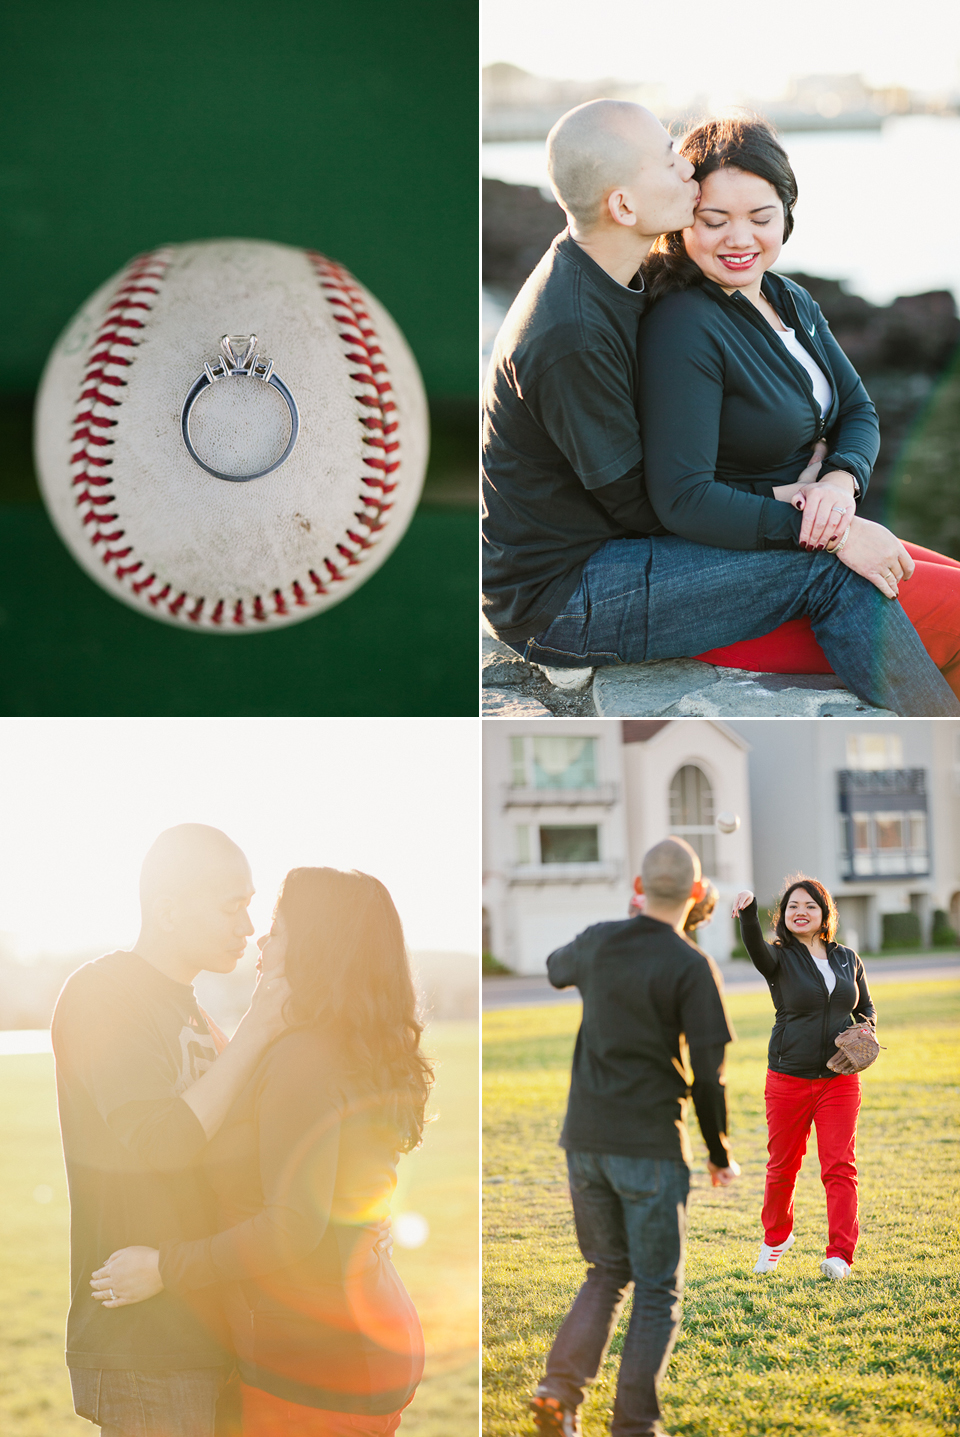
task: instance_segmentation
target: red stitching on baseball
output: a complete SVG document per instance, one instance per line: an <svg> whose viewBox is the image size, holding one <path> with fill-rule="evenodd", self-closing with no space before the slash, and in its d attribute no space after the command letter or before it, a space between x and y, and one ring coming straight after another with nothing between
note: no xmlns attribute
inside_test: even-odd
<svg viewBox="0 0 960 1437"><path fill-rule="evenodd" d="M125 536L123 528L108 529L121 515L104 509L118 501L110 468L115 461L103 452L116 441L107 434L119 421L109 413L123 404L124 373L135 361L139 341L174 254L166 247L136 257L126 268L90 347L72 420L70 466L82 525L105 566L113 565L116 578L155 607L163 603L171 616L200 624L207 600L181 592L171 599L172 587L154 572L132 581L146 566L132 555L134 547L111 548ZM389 370L359 284L344 267L315 251L304 251L331 309L347 362L354 366L348 376L362 391L355 394L364 451L357 479L359 509L352 515L359 527L348 527L330 554L308 572L309 583L316 595L329 595L331 583L347 582L349 570L360 565L389 520L396 480L387 482L400 468L398 426ZM290 606L310 608L309 589L296 578L288 585L290 600L279 587L271 592L272 608L268 610L260 596L253 597L251 617L261 623L290 614ZM207 612L207 624L221 626L228 606L222 597ZM230 615L233 625L244 626L248 619L243 600L235 600Z"/></svg>

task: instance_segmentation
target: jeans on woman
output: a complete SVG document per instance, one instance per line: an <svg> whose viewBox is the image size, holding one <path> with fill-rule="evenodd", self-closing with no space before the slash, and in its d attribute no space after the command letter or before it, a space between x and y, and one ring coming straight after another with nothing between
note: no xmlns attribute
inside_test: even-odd
<svg viewBox="0 0 960 1437"><path fill-rule="evenodd" d="M679 1327L690 1171L684 1162L572 1151L567 1154L571 1193L578 1243L588 1267L586 1278L558 1333L548 1358L546 1375L537 1392L558 1398L566 1408L577 1408L599 1370L632 1281L634 1288L632 1312L623 1346L611 1432L614 1437L633 1437L660 1432L657 1387L666 1369Z"/></svg>
<svg viewBox="0 0 960 1437"><path fill-rule="evenodd" d="M904 547L915 562L913 576L901 583L899 601L930 657L956 695L960 696L960 562L910 542L904 542ZM813 634L808 616L792 620L759 639L750 640L701 653L697 657L708 663L767 673L807 674L832 673L831 667Z"/></svg>
<svg viewBox="0 0 960 1437"><path fill-rule="evenodd" d="M858 1190L856 1160L856 1128L861 1099L861 1086L858 1074L841 1074L831 1078L808 1080L768 1070L765 1089L769 1152L762 1216L765 1243L777 1247L793 1232L795 1187L811 1130L815 1124L822 1180L826 1194L828 1225L827 1257L838 1257L851 1265L858 1238Z"/></svg>
<svg viewBox="0 0 960 1437"><path fill-rule="evenodd" d="M813 554L796 551L739 551L710 547L671 535L661 537L611 540L600 547L585 564L579 585L560 614L522 649L525 658L550 666L599 666L693 656L743 640L759 637L791 619L808 613L815 637L838 677L865 702L908 716L959 716L960 703L934 664L899 602L884 597L874 586L825 552Z"/></svg>

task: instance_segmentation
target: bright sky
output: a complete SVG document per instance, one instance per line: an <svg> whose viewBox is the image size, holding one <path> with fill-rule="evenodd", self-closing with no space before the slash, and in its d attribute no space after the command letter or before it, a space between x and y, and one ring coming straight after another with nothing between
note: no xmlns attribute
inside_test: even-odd
<svg viewBox="0 0 960 1437"><path fill-rule="evenodd" d="M410 948L476 952L479 948L479 726L469 719L116 719L0 719L0 942L11 943L20 956L129 946L138 932L137 882L142 858L159 831L183 821L203 822L225 830L250 859L257 891L250 913L258 933L264 932L281 879L295 865L325 865L366 870L384 881L397 904Z"/></svg>
<svg viewBox="0 0 960 1437"><path fill-rule="evenodd" d="M960 7L937 0L804 0L766 0L759 6L717 5L714 0L685 0L680 6L657 0L594 0L588 5L570 0L483 0L483 64L506 61L536 74L571 79L619 78L667 85L670 103L683 103L700 91L728 104L743 95L773 97L781 93L790 75L860 73L873 86L898 85L925 91L944 91L960 87Z"/></svg>

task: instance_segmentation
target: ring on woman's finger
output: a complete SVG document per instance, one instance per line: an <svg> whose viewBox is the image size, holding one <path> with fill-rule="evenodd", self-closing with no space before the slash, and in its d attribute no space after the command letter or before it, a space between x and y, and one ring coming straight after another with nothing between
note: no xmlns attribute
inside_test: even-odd
<svg viewBox="0 0 960 1437"><path fill-rule="evenodd" d="M109 1295L112 1302L116 1300L115 1296L114 1291L111 1286L109 1290Z"/></svg>

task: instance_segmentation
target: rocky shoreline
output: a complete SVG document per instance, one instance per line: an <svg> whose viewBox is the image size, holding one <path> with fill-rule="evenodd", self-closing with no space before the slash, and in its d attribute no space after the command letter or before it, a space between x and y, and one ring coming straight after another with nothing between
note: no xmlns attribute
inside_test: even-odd
<svg viewBox="0 0 960 1437"><path fill-rule="evenodd" d="M890 522L894 498L891 484L898 458L914 424L960 345L960 323L952 293L943 291L900 297L881 307L847 291L839 281L795 273L789 276L808 289L821 307L839 343L861 375L877 409L881 433L881 451L861 513L869 519ZM508 305L565 221L562 210L535 187L508 184L500 180L483 179L483 282L500 303Z"/></svg>

